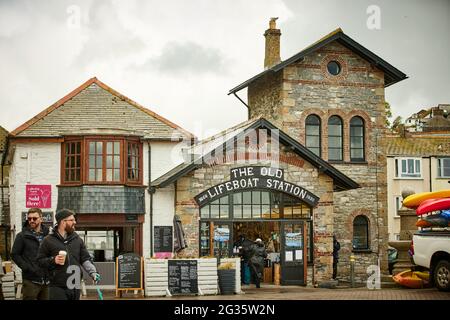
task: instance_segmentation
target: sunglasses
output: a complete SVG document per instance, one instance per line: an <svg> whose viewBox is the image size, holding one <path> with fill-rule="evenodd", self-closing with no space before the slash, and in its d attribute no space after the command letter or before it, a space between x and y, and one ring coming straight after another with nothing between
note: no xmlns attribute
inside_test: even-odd
<svg viewBox="0 0 450 320"><path fill-rule="evenodd" d="M28 217L28 221L35 221L40 218L38 217Z"/></svg>

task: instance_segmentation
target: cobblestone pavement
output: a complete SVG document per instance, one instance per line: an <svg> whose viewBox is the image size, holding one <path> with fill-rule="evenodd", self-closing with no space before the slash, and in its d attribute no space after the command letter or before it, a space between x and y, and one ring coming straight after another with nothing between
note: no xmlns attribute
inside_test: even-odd
<svg viewBox="0 0 450 320"><path fill-rule="evenodd" d="M244 294L234 295L194 296L153 297L149 297L143 298L139 296L135 296L130 292L123 295L123 300L135 299L156 300L253 300L450 300L450 292L441 292L434 288L418 289L412 289L400 288L371 290L364 288L328 289L291 286L287 287L273 286L268 285L256 290L255 286L247 286L243 287ZM104 300L111 300L115 299L115 291L103 291ZM92 300L96 300L97 296L96 291L88 290L88 295L81 299Z"/></svg>

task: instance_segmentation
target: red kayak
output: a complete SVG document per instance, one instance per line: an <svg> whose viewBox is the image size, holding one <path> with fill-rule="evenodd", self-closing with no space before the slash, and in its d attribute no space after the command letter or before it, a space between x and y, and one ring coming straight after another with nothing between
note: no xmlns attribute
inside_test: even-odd
<svg viewBox="0 0 450 320"><path fill-rule="evenodd" d="M423 215L423 214L435 211L450 209L450 198L442 198L438 199L430 199L423 201L420 205L416 210L416 214L419 215Z"/></svg>

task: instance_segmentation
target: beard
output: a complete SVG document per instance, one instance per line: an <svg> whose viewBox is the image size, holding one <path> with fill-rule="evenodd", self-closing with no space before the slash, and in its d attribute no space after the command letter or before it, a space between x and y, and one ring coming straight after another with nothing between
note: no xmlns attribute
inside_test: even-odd
<svg viewBox="0 0 450 320"><path fill-rule="evenodd" d="M66 225L65 230L67 234L70 234L74 232L75 230L75 225Z"/></svg>

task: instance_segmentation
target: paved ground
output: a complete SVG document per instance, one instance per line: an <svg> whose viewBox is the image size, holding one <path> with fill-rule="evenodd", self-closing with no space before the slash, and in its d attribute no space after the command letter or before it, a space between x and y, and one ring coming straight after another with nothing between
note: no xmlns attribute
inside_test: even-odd
<svg viewBox="0 0 450 320"><path fill-rule="evenodd" d="M450 300L450 292L441 292L434 288L418 289L395 288L391 289L369 290L365 288L330 289L301 287L294 286L284 287L271 285L267 285L258 290L253 286L243 286L244 294L236 295L196 296L180 296L143 298L146 300L221 300L322 300ZM115 291L103 291L104 300L115 300ZM88 300L96 300L97 296L96 291L88 290L88 296L82 298ZM124 295L122 299L126 300L133 299L137 299L142 300L142 297L134 296L131 292Z"/></svg>

